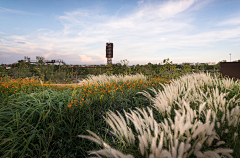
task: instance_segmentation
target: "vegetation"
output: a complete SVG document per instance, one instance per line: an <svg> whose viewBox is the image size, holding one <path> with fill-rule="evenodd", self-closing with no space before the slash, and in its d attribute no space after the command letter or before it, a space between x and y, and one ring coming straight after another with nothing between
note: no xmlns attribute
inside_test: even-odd
<svg viewBox="0 0 240 158"><path fill-rule="evenodd" d="M116 70L112 67L103 74L98 76L88 75L83 85L67 86L50 85L53 81L44 81L32 78L23 79L19 78L4 77L0 78L0 152L3 157L85 157L90 156L87 151L96 150L95 154L103 156L124 155L130 157L156 157L160 153L170 157L178 156L195 157L217 154L221 156L236 157L240 154L239 129L239 120L240 84L229 79L220 79L220 75L198 74L190 75L189 64L179 72L166 60L166 66L154 69L156 72L145 69L147 75L137 73L130 76L131 71L136 72L137 67L131 69L124 64L124 69ZM112 70L120 75L112 75ZM157 69L166 70L165 74L161 71ZM166 77L153 77L158 75ZM122 75L120 71L125 69ZM46 71L40 69L39 72Z"/></svg>
<svg viewBox="0 0 240 158"><path fill-rule="evenodd" d="M132 75L140 72L141 73L146 76L154 78L165 78L167 77L172 78L176 78L177 76L186 74L191 72L195 72L195 73L211 71L212 73L220 71L220 62L216 65L209 65L202 63L199 65L189 65L189 63L185 63L182 65L173 64L169 59L164 59L163 62L164 65L156 64L154 65L150 63L146 65L138 65L130 67L129 68L127 59L119 61L122 63L113 64L103 65L97 66L93 65L97 67L103 67L101 68L89 68L79 67L79 65L68 65L68 66L64 64L56 65L52 63L46 64L44 57L36 56L36 63L30 63L27 57L24 57L24 60L19 60L16 64L9 65L9 69L4 68L8 65L2 65L3 67L0 66L0 77L5 77L9 76L13 79L24 78L29 78L40 79L45 82L50 80L54 83L78 83L80 79L86 79L89 74L97 76L102 74L113 75Z"/></svg>

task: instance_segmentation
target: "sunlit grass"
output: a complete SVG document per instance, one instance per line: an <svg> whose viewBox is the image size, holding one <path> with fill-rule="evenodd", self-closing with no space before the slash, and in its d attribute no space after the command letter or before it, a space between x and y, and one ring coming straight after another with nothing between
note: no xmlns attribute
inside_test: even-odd
<svg viewBox="0 0 240 158"><path fill-rule="evenodd" d="M58 146L64 142L68 144L74 145L72 141L70 143L68 140L77 135L79 131L84 131L91 123L87 122L94 118L94 113L102 113L104 110L116 108L116 103L120 103L124 101L126 105L131 103L127 100L131 94L132 95L139 91L146 88L151 85L157 87L159 82L168 83L168 81L163 79L159 79L148 81L139 79L139 80L123 80L116 82L106 82L101 85L93 83L84 85L64 86L51 85L51 82L45 83L40 80L28 79L18 79L14 80L7 78L1 78L0 86L1 102L1 122L0 124L2 128L1 141L1 151L6 155L26 155L28 149L34 151L39 150L39 155L43 154L52 148L51 143L58 143ZM55 135L55 142L49 141L45 137L55 130L56 134ZM30 137L33 129L37 129L37 132L34 134L33 139L29 140ZM59 153L54 153L59 155L62 151L67 153L67 151L58 149ZM84 128L75 126L80 124L84 125ZM65 138L60 138L68 133L70 134ZM20 143L26 139L30 141L25 143ZM31 142L37 143L36 145L30 145ZM87 149L82 151L82 154L86 153ZM10 149L14 146L18 146L18 148ZM44 145L41 141L45 142L48 146ZM75 135L72 135L72 130L74 131ZM26 127L25 123L29 124ZM76 130L80 128L82 130ZM72 129L69 131L66 129ZM43 129L45 132L41 132ZM61 130L63 128L66 130Z"/></svg>
<svg viewBox="0 0 240 158"><path fill-rule="evenodd" d="M153 101L153 107L163 116L165 117L163 122L154 119L152 110L148 107L148 113L143 109L135 108L139 111L135 111L130 110L131 113L125 113L126 121L118 111L118 116L110 110L105 118L106 122L112 127L111 133L117 138L112 140L118 144L117 148L113 148L94 133L88 130L87 131L94 136L78 135L82 138L88 139L102 146L103 149L96 151L89 151L90 154L112 157L128 157L141 156L132 150L128 152L119 147L123 145L129 148L135 146L141 154L142 157L180 157L189 157L194 155L196 157L218 157L223 156L232 157L231 154L238 155L239 149L239 143L236 138L239 134L240 110L238 104L240 101L239 95L240 91L238 83L229 79L220 81L204 74L197 74L190 76L184 76L177 80L173 80L170 85L163 85L164 91L157 92L152 89L157 96L153 97L147 92L139 92ZM238 94L234 93L235 95L230 100L226 100L225 96L228 96L233 89L236 89ZM223 136L227 134L230 135L229 139ZM228 145L234 141L235 146ZM213 128L216 125L218 129Z"/></svg>
<svg viewBox="0 0 240 158"><path fill-rule="evenodd" d="M20 156L25 157L43 156L60 157L83 157L87 156L87 151L92 150L101 149L101 146L97 146L90 141L77 137L77 135L88 135L87 130L99 134L104 137L104 141L106 141L115 147L117 153L133 154L136 157L145 157L140 153L147 152L137 145L130 146L121 139L119 145L111 141L113 137L117 138L109 132L112 128L105 121L103 117L109 117L108 111L110 110L114 112L119 111L121 115L125 114L124 111L130 112L137 107L141 109L143 108L147 110L149 105L156 108L152 110L155 121L161 121L170 117L174 123L174 108L179 108L178 104L173 104L175 107L168 112L161 112L163 107L159 106L154 98L155 94L148 90L149 88L162 91L169 89L168 93L172 94L165 98L166 105L175 103L173 98L171 103L167 98L174 97L174 92L178 91L176 86L171 89L175 91L170 92L169 83L183 83L179 87L184 87L184 84L192 87L197 83L203 86L201 91L211 93L216 102L218 98L217 94L221 96L216 90L210 91L210 85L212 81L206 78L196 80L196 83L182 80L178 82L177 80L154 78L148 78L140 74L131 76L111 76L101 75L97 77L91 76L78 85L63 86L51 85L54 82L43 82L39 80L23 79L12 80L8 78L0 78L0 97L1 104L0 109L1 143L0 148L3 155L10 157ZM239 128L227 127L226 124L216 122L219 126L218 134L224 128L224 132L221 134L221 138L230 133L233 138L229 138L225 141L228 147L234 149L239 148L239 143L235 141L238 138ZM239 84L231 82L230 80L220 81L215 80L215 86L217 85L218 90L225 93L229 92L227 99L228 101L238 94ZM191 107L195 105L195 110L199 110L200 106L197 104L204 100L208 103L208 108L216 108L214 101L206 98L203 94L199 99L191 98L197 102L191 104ZM137 92L149 92L148 98ZM229 110L235 109L233 105L229 104ZM180 105L184 103L183 99L178 101ZM130 134L127 140L132 141ZM223 113L217 113L221 118ZM135 130L132 130L133 134L137 134ZM202 119L204 119L205 114L202 114ZM222 102L218 100L218 105ZM193 92L188 92L193 95Z"/></svg>

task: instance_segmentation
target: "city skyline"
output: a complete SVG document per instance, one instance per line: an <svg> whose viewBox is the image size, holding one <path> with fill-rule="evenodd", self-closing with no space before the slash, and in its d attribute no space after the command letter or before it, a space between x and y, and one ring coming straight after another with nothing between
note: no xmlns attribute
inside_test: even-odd
<svg viewBox="0 0 240 158"><path fill-rule="evenodd" d="M70 64L77 65L99 65L107 63L105 47L106 42L114 42L112 63L114 64L126 59L129 61L128 65L144 65L147 63L157 64L168 58L174 63L206 63L213 62L217 63L222 60L231 61L240 60L240 1L236 0L231 0L227 1L221 0L133 0L102 0L80 1L73 0L67 1L62 0L56 1L27 1L17 0L13 3L9 1L1 1L0 8L0 20L2 24L0 26L0 64L7 64L14 63L28 55L34 61L36 56L42 56L46 59L61 59Z"/></svg>

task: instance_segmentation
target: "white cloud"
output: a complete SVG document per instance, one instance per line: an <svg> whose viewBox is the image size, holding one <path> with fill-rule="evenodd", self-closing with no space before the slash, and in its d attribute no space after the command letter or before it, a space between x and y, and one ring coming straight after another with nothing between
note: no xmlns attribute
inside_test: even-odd
<svg viewBox="0 0 240 158"><path fill-rule="evenodd" d="M110 38L114 43L114 61L119 61L133 55L136 60L141 58L146 59L146 54L151 52L165 56L164 49L177 49L211 47L217 42L236 38L240 38L240 27L230 28L218 28L213 31L207 31L195 33L196 27L194 21L195 17L190 13L212 2L212 0L196 0L160 1L146 1L142 0L137 2L138 7L133 10L122 17L118 17L109 15L101 14L101 8L97 8L92 10L80 9L70 12L66 12L57 18L65 29L57 31L41 28L31 34L23 36L18 36L14 35L5 37L5 46L0 43L1 49L29 54L30 53L36 54L41 53L47 58L57 56L69 56L65 59L74 59L77 63L79 59L75 56L79 56L82 63L101 62L106 63L105 52L105 41ZM224 21L217 25L239 24L240 18L234 18L229 20ZM16 44L16 41L26 42L26 44ZM181 58L187 58L185 56ZM8 41L13 40L14 42Z"/></svg>
<svg viewBox="0 0 240 158"><path fill-rule="evenodd" d="M34 15L41 15L39 14L31 13L24 11L11 9L0 7L0 12L10 13L21 14Z"/></svg>
<svg viewBox="0 0 240 158"><path fill-rule="evenodd" d="M93 62L97 60L93 60L91 57L87 57L86 55L79 55L81 59L81 62Z"/></svg>
<svg viewBox="0 0 240 158"><path fill-rule="evenodd" d="M163 5L156 11L158 11L158 15L162 18L166 18L173 17L173 16L182 12L186 10L196 2L196 0L189 0L187 1L169 1L167 2Z"/></svg>
<svg viewBox="0 0 240 158"><path fill-rule="evenodd" d="M240 17L237 17L223 21L217 24L220 26L229 25L236 25L240 24Z"/></svg>
<svg viewBox="0 0 240 158"><path fill-rule="evenodd" d="M196 2L195 5L190 8L189 9L190 12L197 10L198 10L209 4L214 2L216 0L196 0L197 4Z"/></svg>
<svg viewBox="0 0 240 158"><path fill-rule="evenodd" d="M137 2L138 6L139 6L144 3L144 0L141 0Z"/></svg>
<svg viewBox="0 0 240 158"><path fill-rule="evenodd" d="M47 54L44 54L43 56L45 59L49 57L51 54L51 53Z"/></svg>

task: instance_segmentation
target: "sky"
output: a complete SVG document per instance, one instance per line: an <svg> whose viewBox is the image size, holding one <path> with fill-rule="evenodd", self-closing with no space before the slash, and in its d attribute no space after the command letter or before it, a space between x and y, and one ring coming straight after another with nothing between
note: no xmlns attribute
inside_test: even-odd
<svg viewBox="0 0 240 158"><path fill-rule="evenodd" d="M112 63L123 63L123 60L127 59L129 65L144 65L150 62L154 64L162 63L167 58L174 63L198 63L218 62L223 60L232 61L240 59L240 0L40 0L0 0L0 64L10 64L22 59L26 56L30 57L32 61L36 60L36 56L42 56L48 60L61 59L68 64L87 65L94 65L107 64L106 51L106 41L114 43Z"/></svg>

